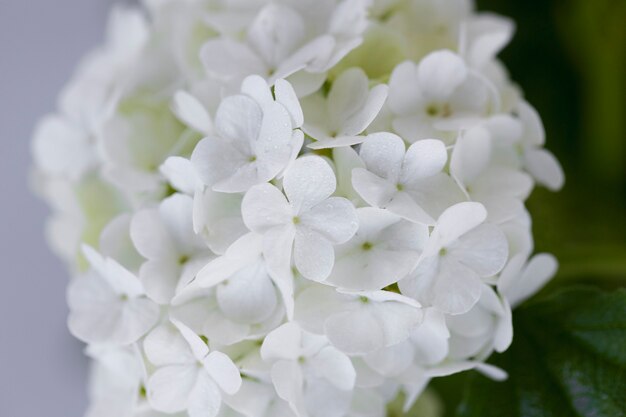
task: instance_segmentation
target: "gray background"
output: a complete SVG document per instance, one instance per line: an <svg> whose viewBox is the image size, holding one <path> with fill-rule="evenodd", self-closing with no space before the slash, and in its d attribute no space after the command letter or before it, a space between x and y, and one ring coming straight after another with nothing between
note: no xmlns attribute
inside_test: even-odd
<svg viewBox="0 0 626 417"><path fill-rule="evenodd" d="M35 121L54 108L57 93L70 76L80 57L103 38L106 14L114 0L0 0L0 283L0 417L80 417L86 408L86 387L87 367L81 344L73 339L66 329L65 290L67 275L63 265L49 252L43 237L44 220L49 212L44 204L32 196L27 184L27 177L31 162L29 144Z"/></svg>

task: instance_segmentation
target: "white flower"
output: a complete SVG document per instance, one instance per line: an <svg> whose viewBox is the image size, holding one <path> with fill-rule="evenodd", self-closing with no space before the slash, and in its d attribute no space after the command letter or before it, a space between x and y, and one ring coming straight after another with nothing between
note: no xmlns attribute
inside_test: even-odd
<svg viewBox="0 0 626 417"><path fill-rule="evenodd" d="M270 184L262 184L251 188L245 196L242 205L243 220L250 230L264 235L264 255L268 262L270 270L281 275L290 268L292 251L296 267L304 277L317 281L325 279L331 273L335 256L333 246L347 241L353 236L358 227L356 212L354 207L346 198L330 197L336 188L336 181L332 168L321 158L314 155L298 158L285 174L283 184L285 195L277 188Z"/></svg>
<svg viewBox="0 0 626 417"><path fill-rule="evenodd" d="M160 314L159 306L147 298L142 285L138 278L124 268L111 258L104 258L88 246L84 246L82 251L94 270L85 276L75 278L68 289L67 299L71 311L67 322L73 335L86 342L98 344L127 345L136 341L148 332L158 321Z"/></svg>
<svg viewBox="0 0 626 417"><path fill-rule="evenodd" d="M203 183L216 191L233 193L246 191L254 185L271 180L284 170L302 146L302 132L293 130L291 114L281 103L273 101L260 103L253 97L242 94L225 98L218 108L215 120L216 135L212 135L202 140L194 150L191 159ZM269 89L265 83L266 94L269 94Z"/></svg>
<svg viewBox="0 0 626 417"><path fill-rule="evenodd" d="M293 283L291 278L269 274L263 254L263 237L252 233L245 235L231 245L224 255L210 262L197 273L196 284L201 287L217 287L217 300L222 310L233 320L246 323L251 323L263 321L268 318L276 308L277 300L276 293L273 284L280 290L289 318L293 315Z"/></svg>
<svg viewBox="0 0 626 417"><path fill-rule="evenodd" d="M210 351L206 343L191 330L180 322L173 321L175 327L168 325L162 325L154 329L144 340L144 350L147 358L157 369L149 377L147 385L148 401L155 410L167 413L174 413L187 410L189 417L213 417L218 415L222 400L222 393L235 394L241 386L241 377L237 367L228 356L218 351Z"/></svg>
<svg viewBox="0 0 626 417"><path fill-rule="evenodd" d="M401 293L416 299L426 306L433 306L448 314L460 314L466 312L478 301L481 291L481 279L495 275L503 268L508 256L508 247L505 234L492 224L483 224L487 215L485 208L480 203L466 202L451 206L439 218L416 269L407 277L399 282Z"/></svg>
<svg viewBox="0 0 626 417"><path fill-rule="evenodd" d="M302 101L306 121L302 129L317 141L309 144L308 148L317 149L355 145L365 140L365 136L359 136L369 125L374 119L382 107L387 97L387 86L381 84L374 87L370 90L367 75L360 68L352 68L342 73L333 83L331 88L326 97L321 93L309 96Z"/></svg>
<svg viewBox="0 0 626 417"><path fill-rule="evenodd" d="M208 42L201 49L201 57L205 67L211 76L224 81L235 83L252 74L258 74L269 80L272 85L276 79L287 77L303 69L313 73L322 73L327 70L361 42L360 36L366 26L366 0L337 0L320 2L287 1L282 3L269 3L260 10L248 27L245 40L240 42L226 35ZM324 77L312 76L317 84L316 90L323 81Z"/></svg>
<svg viewBox="0 0 626 417"><path fill-rule="evenodd" d="M350 405L351 393L355 383L356 374L349 357L335 348L329 345L326 338L305 332L293 321L279 327L266 336L261 349L261 357L266 361L272 361L271 378L277 393L281 398L288 402L297 416L343 416Z"/></svg>
<svg viewBox="0 0 626 417"><path fill-rule="evenodd" d="M468 68L462 58L448 50L435 51L422 59L418 65L408 61L398 65L393 72L390 79L388 104L394 116L393 123L394 130L411 142L428 138L453 139L458 129L470 127L494 109L494 98L486 81L478 76Z"/></svg>
<svg viewBox="0 0 626 417"><path fill-rule="evenodd" d="M131 238L138 252L147 259L141 267L139 274L149 296L158 303L165 304L169 303L176 293L193 279L196 273L212 256L203 240L194 233L192 222L193 200L187 195L175 194L162 201L158 208L145 209L136 213L131 221Z"/></svg>
<svg viewBox="0 0 626 417"><path fill-rule="evenodd" d="M384 210L368 207L357 209L359 220L359 228L355 235L352 239L336 248L336 255L337 259L330 275L325 282L344 288L355 290L379 290L402 279L413 270L428 239L428 227L412 223Z"/></svg>
<svg viewBox="0 0 626 417"><path fill-rule="evenodd" d="M422 140L415 143L405 152L404 142L398 136L388 133L377 133L369 136L361 146L360 155L365 164L365 169L359 167L353 171L352 182L354 188L367 203L375 207L384 208L408 220L425 225L433 225L434 221L430 213L435 216L439 214L439 207L448 207L449 201L457 198L457 188L442 171L447 161L447 150L440 140Z"/></svg>

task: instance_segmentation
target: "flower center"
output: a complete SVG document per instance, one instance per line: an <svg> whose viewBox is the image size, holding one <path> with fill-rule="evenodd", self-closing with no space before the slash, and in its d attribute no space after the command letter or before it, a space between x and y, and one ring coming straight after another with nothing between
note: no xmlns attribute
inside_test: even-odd
<svg viewBox="0 0 626 417"><path fill-rule="evenodd" d="M373 245L371 242L365 242L362 244L362 248L364 251L368 251L372 249Z"/></svg>
<svg viewBox="0 0 626 417"><path fill-rule="evenodd" d="M300 223L301 221L301 220L298 216L294 216L292 219L293 223L294 224L296 225Z"/></svg>

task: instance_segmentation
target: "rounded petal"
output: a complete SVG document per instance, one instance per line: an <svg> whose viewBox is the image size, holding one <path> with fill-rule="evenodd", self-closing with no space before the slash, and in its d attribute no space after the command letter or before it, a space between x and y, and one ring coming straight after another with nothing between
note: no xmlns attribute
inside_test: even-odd
<svg viewBox="0 0 626 417"><path fill-rule="evenodd" d="M301 213L309 209L329 197L336 190L336 179L333 171L329 164L321 157L312 155L298 158L285 173L283 185L284 190L291 204L294 208L294 213Z"/></svg>
<svg viewBox="0 0 626 417"><path fill-rule="evenodd" d="M170 325L160 325L151 331L143 341L143 346L146 357L154 366L177 365L187 364L195 362L195 358L192 353L188 344L180 332L174 327Z"/></svg>
<svg viewBox="0 0 626 417"><path fill-rule="evenodd" d="M312 360L314 371L317 375L324 378L340 390L353 390L356 379L356 372L349 357L332 346L329 346L322 349Z"/></svg>
<svg viewBox="0 0 626 417"><path fill-rule="evenodd" d="M429 99L441 102L445 102L450 96L456 88L460 86L465 80L468 74L467 68L463 59L454 53L448 50L439 50L431 53L422 59L417 68L417 80L424 95Z"/></svg>
<svg viewBox="0 0 626 417"><path fill-rule="evenodd" d="M352 115L346 120L344 122L341 131L343 135L357 135L363 132L372 122L380 112L387 98L388 92L388 86L380 84L374 87L369 93L365 102L361 107L358 112Z"/></svg>
<svg viewBox="0 0 626 417"><path fill-rule="evenodd" d="M403 140L399 137L391 133L382 132L368 135L366 140L361 146L359 154L365 164L368 171L395 184L400 179L402 165L405 155L405 146Z"/></svg>
<svg viewBox="0 0 626 417"><path fill-rule="evenodd" d="M211 377L226 394L233 395L240 389L242 382L241 376L238 367L233 362L230 357L223 353L218 351L212 351L203 361L203 366Z"/></svg>
<svg viewBox="0 0 626 417"><path fill-rule="evenodd" d="M343 352L351 355L362 354L373 352L385 346L384 332L379 323L369 312L362 309L334 314L327 319L324 326L325 333L333 345Z"/></svg>
<svg viewBox="0 0 626 417"><path fill-rule="evenodd" d="M338 197L332 197L311 208L311 210L301 215L300 218L301 224L319 233L331 242L335 244L343 243L349 240L355 233L358 228L358 220L356 210L351 202L344 198Z"/></svg>
<svg viewBox="0 0 626 417"><path fill-rule="evenodd" d="M456 260L475 271L481 277L489 277L494 275L501 271L505 264L508 258L508 245L506 237L502 231L496 226L491 224L483 224L460 237L457 241L448 247L448 254Z"/></svg>
<svg viewBox="0 0 626 417"><path fill-rule="evenodd" d="M333 267L335 258L333 246L330 241L319 233L306 227L299 227L296 232L294 244L294 263L299 272L306 278L315 281L321 281L327 278Z"/></svg>
<svg viewBox="0 0 626 417"><path fill-rule="evenodd" d="M270 184L260 184L251 188L245 195L243 199L241 209L243 220L247 227L251 230L258 233L264 233L270 228L291 222L293 215L292 210L283 193L274 186Z"/></svg>
<svg viewBox="0 0 626 417"><path fill-rule="evenodd" d="M392 183L365 169L361 168L355 168L352 173L352 185L361 198L374 207L384 208L392 199L397 193L397 188Z"/></svg>
<svg viewBox="0 0 626 417"><path fill-rule="evenodd" d="M260 258L256 261L242 268L217 287L217 299L220 309L228 319L240 323L249 324L262 322L271 316L277 305L277 298L276 291L269 277L264 261Z"/></svg>
<svg viewBox="0 0 626 417"><path fill-rule="evenodd" d="M487 214L486 210L482 204L474 202L462 202L454 205L445 210L440 216L435 229L440 239L441 245L445 246L476 227L485 221Z"/></svg>
<svg viewBox="0 0 626 417"><path fill-rule="evenodd" d="M221 405L222 400L220 391L213 380L205 372L199 372L196 383L189 395L187 410L189 417L215 417L218 415Z"/></svg>
<svg viewBox="0 0 626 417"><path fill-rule="evenodd" d="M559 163L552 153L544 149L531 149L526 151L524 156L525 166L528 171L537 181L539 183L554 191L557 191L563 187L565 180L565 176Z"/></svg>
<svg viewBox="0 0 626 417"><path fill-rule="evenodd" d="M302 331L296 322L288 322L275 329L266 336L261 347L260 353L263 360L289 359L294 360L298 359L301 353Z"/></svg>
<svg viewBox="0 0 626 417"><path fill-rule="evenodd" d="M187 409L190 395L196 384L199 371L195 365L191 366L185 365L172 365L159 368L151 375L147 383L147 391L148 401L151 407L156 410L167 413L174 413L181 412Z"/></svg>
<svg viewBox="0 0 626 417"><path fill-rule="evenodd" d="M401 181L408 184L415 180L430 177L441 172L447 161L447 151L444 143L439 140L431 139L424 139L414 143L407 149L402 168Z"/></svg>
<svg viewBox="0 0 626 417"><path fill-rule="evenodd" d="M304 120L303 112L295 92L291 84L287 80L279 79L275 81L274 92L277 102L283 105L290 115L292 122L292 127L297 128L302 127Z"/></svg>
<svg viewBox="0 0 626 417"><path fill-rule="evenodd" d="M200 57L203 64L208 73L217 78L222 80L241 79L247 75L252 74L263 74L265 71L265 66L261 60L251 48L245 44L232 39L228 37L220 37L222 38L212 39L205 43L200 51Z"/></svg>
<svg viewBox="0 0 626 417"><path fill-rule="evenodd" d="M491 138L488 131L482 127L477 127L467 131L457 140L451 157L450 168L451 175L464 186L470 185L487 167L491 158Z"/></svg>
<svg viewBox="0 0 626 417"><path fill-rule="evenodd" d="M195 130L204 134L208 134L212 129L212 122L209 114L200 101L192 95L185 91L179 90L174 95L172 103L172 110L177 117L184 123Z"/></svg>

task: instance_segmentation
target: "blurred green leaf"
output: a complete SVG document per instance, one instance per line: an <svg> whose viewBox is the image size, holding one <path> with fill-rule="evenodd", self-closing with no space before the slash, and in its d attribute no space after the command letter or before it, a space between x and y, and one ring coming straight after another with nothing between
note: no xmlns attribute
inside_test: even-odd
<svg viewBox="0 0 626 417"><path fill-rule="evenodd" d="M626 289L620 289L608 294L597 289L579 287L557 293L550 297L524 305L515 314L515 341L505 354L495 356L492 363L510 372L507 382L494 382L474 372L470 375L464 397L457 411L457 417L574 417L578 416L617 417L626 415Z"/></svg>

